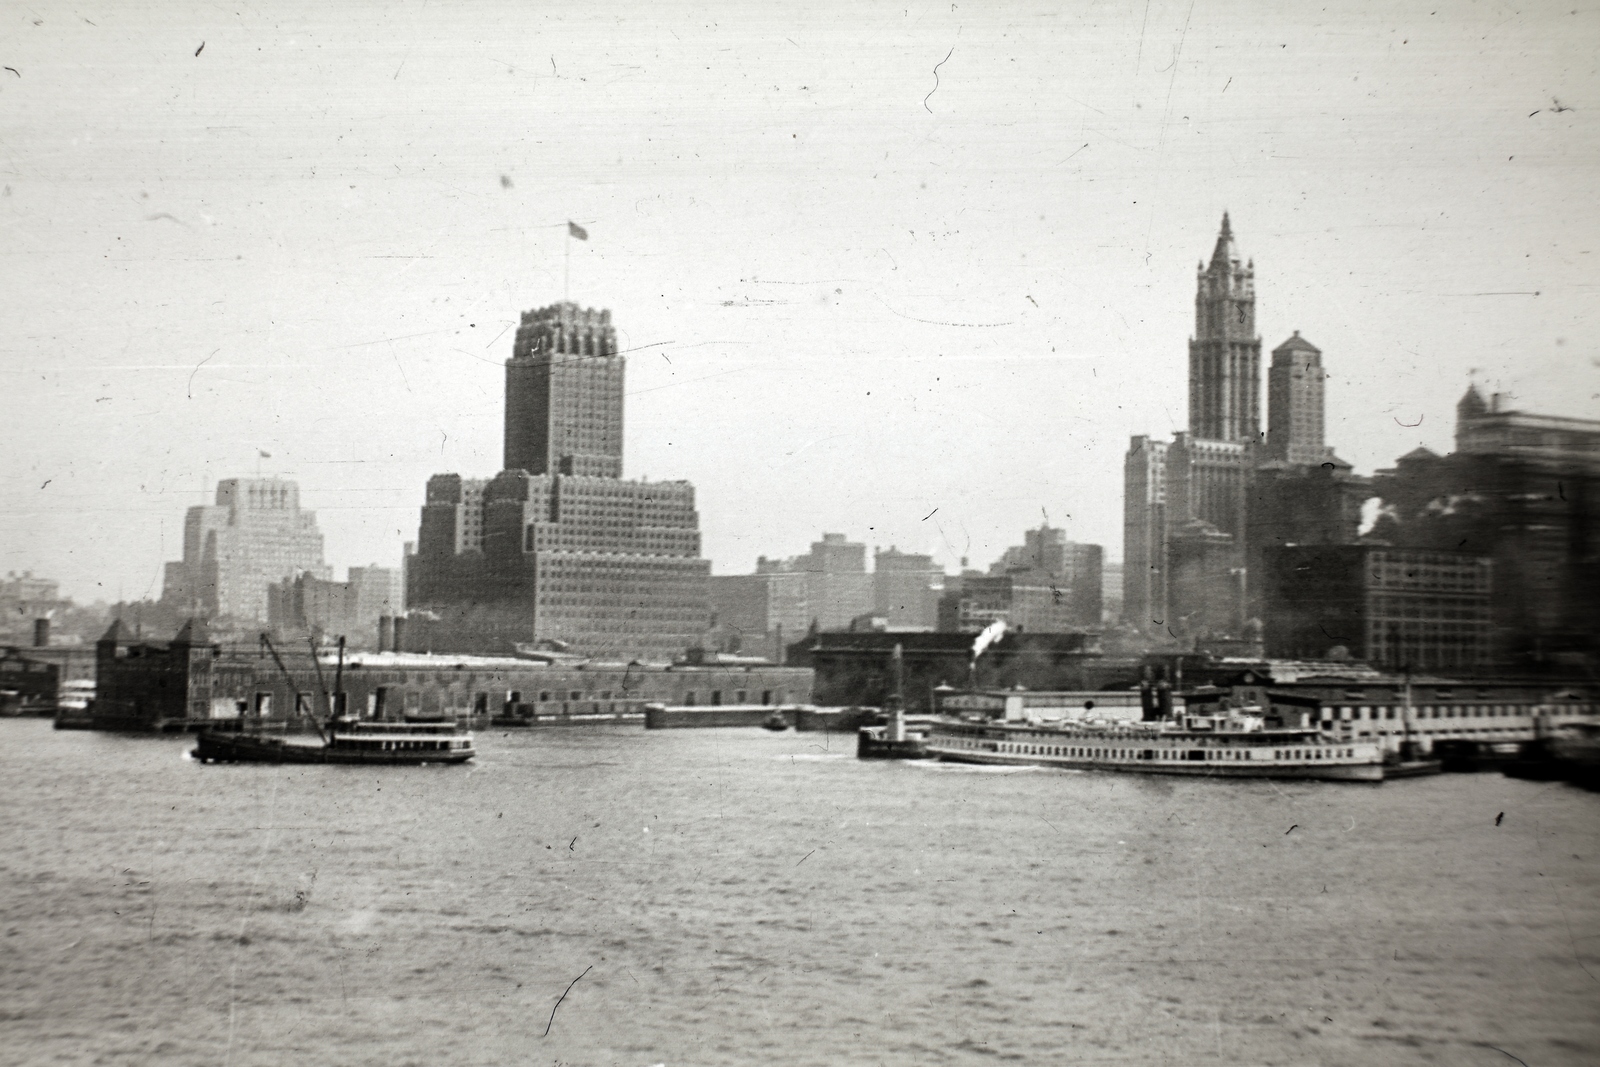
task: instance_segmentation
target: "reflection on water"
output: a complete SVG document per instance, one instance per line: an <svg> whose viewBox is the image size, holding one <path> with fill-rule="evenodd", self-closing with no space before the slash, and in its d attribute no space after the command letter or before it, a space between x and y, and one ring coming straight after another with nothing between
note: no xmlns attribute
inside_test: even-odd
<svg viewBox="0 0 1600 1067"><path fill-rule="evenodd" d="M212 1064L932 1064L1008 1060L1037 1063L1500 1064L1587 1064L1600 1061L1600 796L1557 785L1470 774L1369 785L1204 781L853 760L837 736L820 752L814 734L609 728L482 733L479 762L464 768L210 767L183 760L187 740L54 732L37 720L0 721L6 753L0 1006L12 1062Z"/></svg>

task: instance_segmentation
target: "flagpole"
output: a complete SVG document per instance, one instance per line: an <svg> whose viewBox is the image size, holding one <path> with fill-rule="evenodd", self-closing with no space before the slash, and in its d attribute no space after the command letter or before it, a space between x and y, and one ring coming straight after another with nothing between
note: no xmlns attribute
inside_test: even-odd
<svg viewBox="0 0 1600 1067"><path fill-rule="evenodd" d="M570 267L571 222L568 222L566 229L563 283L563 303L568 302Z"/></svg>

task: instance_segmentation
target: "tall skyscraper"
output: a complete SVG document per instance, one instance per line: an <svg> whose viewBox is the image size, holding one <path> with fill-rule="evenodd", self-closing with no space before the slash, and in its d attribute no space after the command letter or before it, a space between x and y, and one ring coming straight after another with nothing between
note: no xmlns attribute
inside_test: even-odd
<svg viewBox="0 0 1600 1067"><path fill-rule="evenodd" d="M1233 238L1229 218L1225 212L1209 266L1201 263L1198 274L1196 302L1196 333L1189 346L1189 429L1195 438L1213 441L1254 443L1260 439L1260 340L1255 331L1255 296L1253 262L1241 263Z"/></svg>
<svg viewBox="0 0 1600 1067"><path fill-rule="evenodd" d="M579 309L576 304L565 303L522 313L512 358L506 363L504 470L522 470L535 475L559 474L616 478L622 477L624 360L618 353L610 310Z"/></svg>
<svg viewBox="0 0 1600 1067"><path fill-rule="evenodd" d="M1197 281L1195 334L1189 345L1189 427L1168 444L1143 436L1133 437L1125 462L1123 620L1140 629L1183 636L1246 630L1245 621L1260 605L1250 571L1259 570L1264 550L1275 545L1351 543L1356 537L1361 504L1370 494L1368 480L1355 476L1324 442L1324 374L1320 350L1296 334L1275 350L1269 374L1268 433L1260 427L1260 340L1255 331L1254 262L1241 260L1225 213L1210 262L1201 264Z"/></svg>
<svg viewBox="0 0 1600 1067"><path fill-rule="evenodd" d="M303 572L325 580L332 575L323 560L323 540L313 511L300 509L297 482L273 478L236 478L218 482L214 504L190 507L185 519L183 560L166 564L162 599L180 608L212 617L265 621L268 615L268 587Z"/></svg>
<svg viewBox="0 0 1600 1067"><path fill-rule="evenodd" d="M1326 376L1321 365L1321 350L1304 340L1296 330L1292 337L1273 350L1268 376L1268 411L1267 454L1271 458L1294 464L1319 464L1327 458L1329 450L1324 443L1324 385Z"/></svg>
<svg viewBox="0 0 1600 1067"><path fill-rule="evenodd" d="M1140 435L1132 438L1124 469L1124 529L1123 620L1140 629L1158 628L1165 623L1167 599L1166 552L1166 459L1171 444Z"/></svg>
<svg viewBox="0 0 1600 1067"><path fill-rule="evenodd" d="M624 358L617 352L610 312L563 304L524 313L506 373L505 469L488 481L441 473L429 479L415 556L408 561L406 646L441 652L510 651L517 645L540 645L610 658L666 661L700 641L708 627L707 561L702 560L693 486L686 482L643 482L621 480Z"/></svg>

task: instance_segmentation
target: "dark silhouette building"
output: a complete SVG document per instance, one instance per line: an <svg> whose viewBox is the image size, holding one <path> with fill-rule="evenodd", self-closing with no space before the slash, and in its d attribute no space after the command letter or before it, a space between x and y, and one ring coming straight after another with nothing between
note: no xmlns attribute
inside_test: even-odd
<svg viewBox="0 0 1600 1067"><path fill-rule="evenodd" d="M1260 578L1265 619L1266 652L1269 657L1322 659L1338 653L1387 669L1478 671L1489 665L1492 655L1490 613L1493 564L1488 559L1461 552L1396 548L1369 544L1272 547L1264 550Z"/></svg>
<svg viewBox="0 0 1600 1067"><path fill-rule="evenodd" d="M650 482L622 480L623 356L619 354L609 312L563 304L524 313L507 371L505 470L486 482L444 473L429 480L416 553L408 562L406 651L509 652L519 645L540 645L594 656L666 662L701 640L708 624L707 561L702 560L693 486L684 481Z"/></svg>
<svg viewBox="0 0 1600 1067"><path fill-rule="evenodd" d="M1502 395L1488 403L1471 387L1458 406L1457 451L1443 457L1420 447L1374 476L1374 488L1383 505L1369 537L1398 547L1466 552L1493 560L1492 596L1493 658L1503 665L1533 668L1575 658L1592 666L1600 650L1600 524L1600 421L1553 417L1512 410Z"/></svg>

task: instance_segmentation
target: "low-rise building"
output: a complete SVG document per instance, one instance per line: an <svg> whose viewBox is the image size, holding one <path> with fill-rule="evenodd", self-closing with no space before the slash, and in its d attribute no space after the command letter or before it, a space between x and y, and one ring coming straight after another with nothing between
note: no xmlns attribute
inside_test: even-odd
<svg viewBox="0 0 1600 1067"><path fill-rule="evenodd" d="M376 719L443 716L480 722L499 715L527 721L583 720L598 717L642 719L644 704L791 704L811 701L813 671L748 661L724 662L717 656L670 666L587 662L576 656L539 660L498 656L346 651L344 655L324 647L314 661L310 648L254 646L222 646L209 641L203 623L191 622L170 642L126 641L115 623L98 644L100 687L92 712L96 726L109 729L170 730L196 729L211 720L242 717L281 722L305 716L325 717L328 711Z"/></svg>

